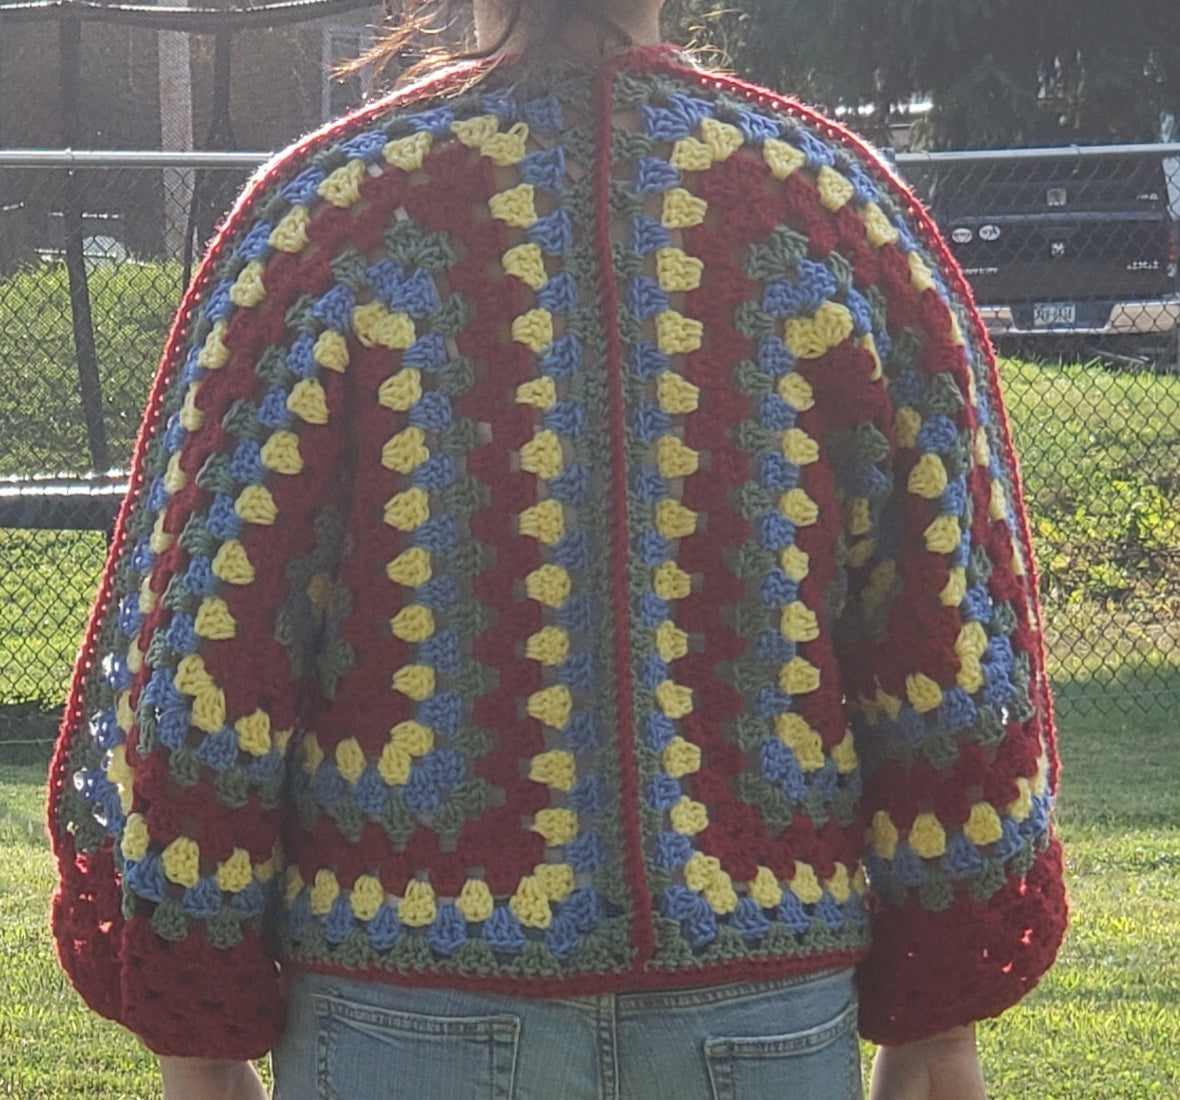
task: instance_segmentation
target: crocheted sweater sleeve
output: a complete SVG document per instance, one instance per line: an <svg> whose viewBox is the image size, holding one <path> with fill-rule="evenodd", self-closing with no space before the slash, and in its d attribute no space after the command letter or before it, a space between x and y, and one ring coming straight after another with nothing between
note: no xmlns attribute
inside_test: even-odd
<svg viewBox="0 0 1180 1100"><path fill-rule="evenodd" d="M297 257L308 237L301 185L278 192L263 179L246 194L199 273L171 334L134 462L131 492L123 508L83 651L51 775L50 826L62 879L51 914L62 964L93 1009L126 1025L158 1053L246 1059L268 1051L281 1028L282 1008L267 932L283 858L280 845L286 749L296 730L317 660L313 639L334 598L331 576L339 526L332 505L339 473L345 342L330 317L299 309L299 296L333 277L327 262Z"/></svg>
<svg viewBox="0 0 1180 1100"><path fill-rule="evenodd" d="M961 274L924 213L910 200L914 236L923 246L910 252L889 312L897 338L885 380L888 399L872 425L863 425L855 449L875 460L885 492L877 499L844 502L850 585L844 622L843 668L850 717L865 771L866 869L872 892L872 948L860 971L862 1035L879 1042L898 1044L999 1013L1021 999L1053 961L1066 923L1061 852L1048 823L1057 770L1051 700L1044 667L1040 616L1025 513L993 355Z"/></svg>

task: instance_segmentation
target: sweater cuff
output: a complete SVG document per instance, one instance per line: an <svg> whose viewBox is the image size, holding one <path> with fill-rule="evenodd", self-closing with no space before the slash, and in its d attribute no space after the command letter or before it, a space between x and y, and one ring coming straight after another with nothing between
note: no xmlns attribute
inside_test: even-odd
<svg viewBox="0 0 1180 1100"><path fill-rule="evenodd" d="M264 1056L281 1036L285 1020L277 968L255 933L246 929L240 942L227 949L212 946L199 922L192 922L185 940L167 941L158 936L145 915L125 920L121 912L122 893L115 875L110 844L90 853L76 853L61 862L61 884L53 900L52 919L60 962L83 998L94 1011L129 1028L156 1054L246 1061Z"/></svg>
<svg viewBox="0 0 1180 1100"><path fill-rule="evenodd" d="M942 912L927 912L913 895L902 908L880 910L873 915L873 946L858 971L861 1036L881 1045L896 1045L928 1038L946 1030L997 1015L1021 1000L1053 962L1068 923L1060 844L1055 839L1036 859L1024 878L1011 880L983 906L963 892Z"/></svg>
<svg viewBox="0 0 1180 1100"><path fill-rule="evenodd" d="M121 889L116 878L111 842L91 852L74 852L71 838L59 841L59 884L52 899L51 922L60 964L87 1004L102 1017L119 1020L121 1002L118 947L123 925L121 909Z"/></svg>
<svg viewBox="0 0 1180 1100"><path fill-rule="evenodd" d="M257 934L247 931L236 947L218 948L209 943L202 928L194 923L183 941L162 941L145 917L137 917L126 923L122 946L122 1011L120 1020L156 1054L245 1061L262 1057L275 1045L283 1030L285 1017L275 962L263 952Z"/></svg>

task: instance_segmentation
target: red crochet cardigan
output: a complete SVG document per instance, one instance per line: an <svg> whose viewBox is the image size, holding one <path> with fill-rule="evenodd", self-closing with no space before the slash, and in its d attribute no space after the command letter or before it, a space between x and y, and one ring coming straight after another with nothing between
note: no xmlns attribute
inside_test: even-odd
<svg viewBox="0 0 1180 1100"><path fill-rule="evenodd" d="M922 209L864 144L795 103L647 49L590 70L513 65L443 78L355 113L279 156L250 186L218 235L176 319L140 437L132 480L79 664L51 776L50 824L62 878L52 913L61 960L86 1000L162 1053L244 1058L265 1052L283 1027L279 967L540 996L706 985L859 964L863 1034L893 1044L1003 1011L1050 965L1066 923L1060 852L1047 820L1057 769L1028 536L991 353L961 276Z"/></svg>

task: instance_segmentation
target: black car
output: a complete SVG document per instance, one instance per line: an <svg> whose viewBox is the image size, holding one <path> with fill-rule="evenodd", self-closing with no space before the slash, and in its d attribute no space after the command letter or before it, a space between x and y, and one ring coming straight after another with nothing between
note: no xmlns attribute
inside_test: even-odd
<svg viewBox="0 0 1180 1100"><path fill-rule="evenodd" d="M1180 330L1180 285L1177 273L1180 248L1180 158L1165 155L1149 146L1122 148L1007 151L1002 154L948 154L898 157L902 169L928 204L971 283L992 335L1151 336L1163 345Z"/></svg>

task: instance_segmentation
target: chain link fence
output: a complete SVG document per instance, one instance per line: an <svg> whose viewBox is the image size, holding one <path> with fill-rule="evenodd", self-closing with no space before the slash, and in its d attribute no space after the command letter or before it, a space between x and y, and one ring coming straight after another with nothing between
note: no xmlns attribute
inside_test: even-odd
<svg viewBox="0 0 1180 1100"><path fill-rule="evenodd" d="M1180 145L898 156L898 168L927 199L972 282L997 345L1038 551L1054 678L1063 726L1164 721L1180 701L1180 319L1177 271L1180 210ZM0 764L43 748L51 735L100 570L126 464L162 344L186 277L175 228L205 196L226 203L260 154L0 154L0 678Z"/></svg>
<svg viewBox="0 0 1180 1100"><path fill-rule="evenodd" d="M1041 574L1050 659L1063 723L1164 722L1180 702L1180 288L1180 144L907 155L899 166L926 199L970 281L1001 358L1001 369L1022 468Z"/></svg>
<svg viewBox="0 0 1180 1100"><path fill-rule="evenodd" d="M0 751L0 764L43 755L66 691L75 653L98 581L141 415L166 336L186 281L185 245L191 233L206 237L211 224L199 225L213 208L225 209L263 153L27 152L0 152Z"/></svg>

